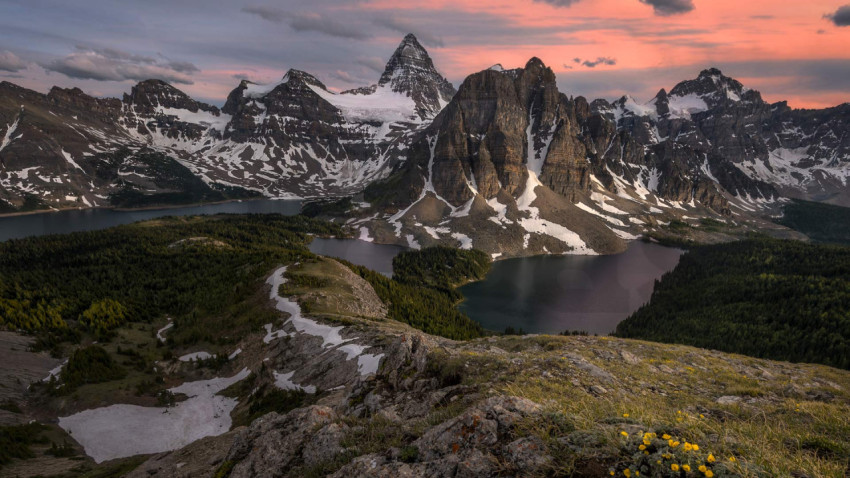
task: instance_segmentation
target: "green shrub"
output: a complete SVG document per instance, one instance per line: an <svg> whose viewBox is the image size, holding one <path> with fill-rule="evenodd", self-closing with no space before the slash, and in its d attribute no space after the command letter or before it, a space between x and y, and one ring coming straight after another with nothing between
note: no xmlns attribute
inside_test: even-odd
<svg viewBox="0 0 850 478"><path fill-rule="evenodd" d="M121 379L126 376L126 371L112 359L105 349L95 345L77 349L71 356L68 362L62 370L60 376L67 392L82 385L98 383Z"/></svg>

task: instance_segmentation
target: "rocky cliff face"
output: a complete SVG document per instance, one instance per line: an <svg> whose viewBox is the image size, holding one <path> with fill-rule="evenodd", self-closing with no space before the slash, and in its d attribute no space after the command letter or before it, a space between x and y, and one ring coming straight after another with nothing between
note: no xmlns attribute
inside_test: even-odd
<svg viewBox="0 0 850 478"><path fill-rule="evenodd" d="M616 250L616 237L627 239L670 221L707 216L732 224L742 217L770 208L788 196L844 203L850 199L847 141L847 105L817 112L790 110L785 103L766 104L759 93L713 69L702 71L698 78L677 84L669 93L662 89L650 103L640 104L627 95L614 102L570 98L558 91L552 71L535 58L523 68L505 71L500 65L467 77L452 101L411 146L410 158L392 177L367 189L365 199L389 211L383 220L395 229L391 234L377 221L363 224L379 240L418 245L441 243L478 246L495 255L518 253L512 244L522 243L525 253L552 252L553 248L578 252ZM485 220L503 227L495 231ZM495 247L489 237L500 236ZM579 214L567 213L577 207Z"/></svg>
<svg viewBox="0 0 850 478"><path fill-rule="evenodd" d="M619 129L616 123L597 111L607 105L596 101L592 107L582 98L570 98L558 91L553 71L535 57L522 68L511 70L496 67L468 76L451 102L411 146L410 158L390 179L366 189L365 200L399 211L383 219L393 226L395 236L412 246L441 242L481 248L495 256L547 252L594 253L620 250L623 239L631 239L647 221L627 216L649 216L689 205L700 215L728 215L728 201L714 183L687 167L688 156L673 148L657 147L654 127L634 118L635 132ZM377 230L378 240L387 240L376 222L364 225Z"/></svg>

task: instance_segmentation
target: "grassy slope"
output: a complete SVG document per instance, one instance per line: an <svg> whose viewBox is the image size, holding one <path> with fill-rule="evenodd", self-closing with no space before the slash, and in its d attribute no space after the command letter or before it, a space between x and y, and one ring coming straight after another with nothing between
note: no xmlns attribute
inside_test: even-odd
<svg viewBox="0 0 850 478"><path fill-rule="evenodd" d="M543 405L545 411L540 418L520 424L515 436L539 436L554 458L548 469L551 476L565 476L581 470L587 476L607 475L612 468L620 473L638 451L634 439L640 431L669 433L680 441L700 444L700 453L673 451L679 463L703 464L710 452L717 460L714 470L723 468L743 476L788 476L793 472L816 476L843 476L850 450L850 372L819 365L790 364L682 346L607 337L504 336L453 343L445 341L429 354L430 370L440 380L469 387L470 393L523 396ZM312 469L293 468L289 476L323 476L350 461L354 456L384 452L392 448L403 450L428 429L463 412L470 403L463 399L435 406L424 418L398 423L379 416L364 418L343 417L338 420L349 426L342 443L357 452L347 452ZM334 283L332 269L322 262L308 263L296 273L331 281L295 291L304 297L320 290L329 305L351 297L350 291ZM374 321L350 316L351 322L380 330L390 336L411 330L395 321ZM330 313L344 315L345 311L335 307ZM630 432L630 441L622 437L620 431Z"/></svg>

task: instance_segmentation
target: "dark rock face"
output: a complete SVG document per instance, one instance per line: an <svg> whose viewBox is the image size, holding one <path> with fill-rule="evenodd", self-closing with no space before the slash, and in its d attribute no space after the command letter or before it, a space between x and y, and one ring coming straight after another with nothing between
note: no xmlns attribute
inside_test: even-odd
<svg viewBox="0 0 850 478"><path fill-rule="evenodd" d="M413 34L407 34L390 59L378 83L379 87L387 86L394 92L407 94L415 101L417 112L423 119L434 115L442 109L442 104L448 103L455 94L455 89L436 69L431 58ZM353 91L362 94L368 94L369 86Z"/></svg>
<svg viewBox="0 0 850 478"><path fill-rule="evenodd" d="M421 157L432 163L423 169L429 170L434 191L456 207L468 201L478 192L486 199L494 198L501 189L515 197L523 192L528 178L529 148L534 152L533 161L542 163L535 170L543 184L566 196L589 186L589 168L585 160L584 147L575 135L578 130L570 101L558 92L553 72L535 57L522 69L508 71L486 70L470 76L464 81L454 99L436 119L413 149L422 152Z"/></svg>
<svg viewBox="0 0 850 478"><path fill-rule="evenodd" d="M178 89L161 80L152 79L143 81L132 87L130 95L124 94L124 103L132 106L140 114L156 114L159 108L181 109L192 112L205 111L218 115L219 111L218 107L195 101Z"/></svg>
<svg viewBox="0 0 850 478"><path fill-rule="evenodd" d="M813 199L833 198L837 202L850 204L846 186L847 166L850 161L850 151L844 134L850 127L847 115L848 105L813 111L789 109L785 102L769 104L763 100L759 92L747 88L713 68L702 71L696 79L679 83L668 93L663 89L646 106L623 100L610 105L594 102L594 110L617 124L618 130L630 133L635 139L654 153L663 163L676 162L681 173L688 171L690 185L711 181L733 196L758 200L773 200L781 196L801 197ZM663 189L674 200L682 195L685 183L662 178ZM693 190L697 196L705 195L705 187ZM717 204L714 199L705 204ZM656 131L655 137L646 133Z"/></svg>
<svg viewBox="0 0 850 478"><path fill-rule="evenodd" d="M247 188L270 196L293 195L310 197L355 193L407 158L407 145L415 132L424 128L454 93L454 88L437 72L427 53L411 34L398 47L378 84L338 94L331 93L319 79L301 70L290 70L278 84L260 86L244 80L230 93L222 109L195 100L166 82L153 79L140 82L122 100L93 98L76 89L55 88L46 96L4 82L0 88L0 136L12 135L1 153L7 180L2 183L1 199L20 207L26 194L50 199L51 204L71 202L76 206L81 193L91 193L81 205L105 205L107 191L87 191L85 176L92 174L81 158L124 148L150 148L179 159L206 182L218 182ZM26 168L53 161L56 174L79 175L75 187L61 187L54 180L41 181L36 189L29 186L32 178L24 178ZM63 151L70 154L80 168L66 161ZM387 93L399 104L386 105ZM22 113L24 121L10 128Z"/></svg>

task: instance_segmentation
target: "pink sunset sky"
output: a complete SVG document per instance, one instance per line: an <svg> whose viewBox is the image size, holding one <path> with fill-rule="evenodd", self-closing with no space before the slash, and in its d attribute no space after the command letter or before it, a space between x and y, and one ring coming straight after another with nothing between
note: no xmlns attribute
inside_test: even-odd
<svg viewBox="0 0 850 478"><path fill-rule="evenodd" d="M767 101L787 100L792 107L827 107L850 101L850 7L845 0L778 1L686 0L379 0L347 1L333 0L258 2L163 0L140 2L87 1L83 6L52 0L6 0L0 7L0 78L44 92L52 86L79 86L91 94L117 96L147 77L161 77L195 97L220 105L242 77L261 82L276 81L289 67L309 71L337 90L374 83L398 42L408 32L414 33L429 51L438 69L457 86L469 74L500 62L507 68L522 66L530 57L537 56L555 71L562 93L612 99L628 93L640 101L647 101L661 88L671 89L677 82L695 77L704 68L715 67L762 93Z"/></svg>

